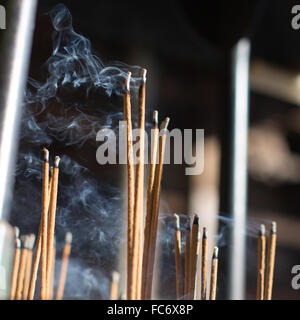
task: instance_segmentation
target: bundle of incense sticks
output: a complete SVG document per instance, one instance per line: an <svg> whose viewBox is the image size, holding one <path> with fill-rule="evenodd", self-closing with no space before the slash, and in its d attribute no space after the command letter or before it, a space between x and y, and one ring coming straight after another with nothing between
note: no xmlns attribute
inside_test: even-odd
<svg viewBox="0 0 300 320"><path fill-rule="evenodd" d="M187 299L194 300L196 296L195 288L196 288L196 277L198 270L198 262L200 255L200 246L201 248L201 278L200 276L201 286L200 299L204 300L208 299L215 300L216 296L218 261L218 247L214 248L211 265L211 273L209 297L207 297L207 253L208 241L206 227L203 228L202 239L200 242L199 216L194 215L192 228L190 228L190 218L187 217L185 240L185 250L184 263L182 263L183 259L183 256L181 248L181 238L180 219L179 215L175 214L176 225L174 237L175 256L176 274L176 293L177 299Z"/></svg>
<svg viewBox="0 0 300 320"><path fill-rule="evenodd" d="M271 227L268 244L268 249L266 246L266 239L265 226L262 224L259 231L258 238L258 249L257 272L257 300L272 300L272 294L274 275L275 259L276 251L277 229L277 224L273 220ZM267 264L266 261L266 249L267 249Z"/></svg>
<svg viewBox="0 0 300 320"><path fill-rule="evenodd" d="M48 299L52 299L54 286L55 248L55 227L56 209L58 188L59 166L60 158L56 156L54 162L54 168L51 168L52 175L49 179L49 151L44 147L43 181L42 184L42 207L41 218L33 257L33 251L35 240L35 234L25 235L19 238L20 230L16 227L14 228L15 234L15 253L11 281L10 300L33 300L34 298L38 271L40 268L40 299L44 300ZM67 233L65 247L63 253L62 264L58 287L57 298L62 299L66 277L66 273L71 246L71 241L72 237L71 233Z"/></svg>
<svg viewBox="0 0 300 320"><path fill-rule="evenodd" d="M160 192L166 135L166 132L169 120L168 118L162 123L160 136L159 137L157 122L157 112L154 113L155 130L154 137L155 142L151 145L151 163L149 173L146 225L144 229L144 148L145 112L146 84L146 69L142 69L142 83L139 93L138 123L139 135L139 146L138 159L135 172L133 153L131 103L130 90L130 83L131 73L128 71L126 82L126 92L124 95L124 120L126 121L127 145L127 218L128 223L127 230L127 299L149 299L151 296L153 271L154 265L159 206ZM154 164L156 161L156 155L158 155L158 165ZM144 248L143 245L143 228L144 230Z"/></svg>

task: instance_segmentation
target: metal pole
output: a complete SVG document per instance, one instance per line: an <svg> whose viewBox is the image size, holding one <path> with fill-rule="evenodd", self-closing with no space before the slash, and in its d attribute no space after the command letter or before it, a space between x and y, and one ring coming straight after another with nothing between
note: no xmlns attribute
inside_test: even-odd
<svg viewBox="0 0 300 320"><path fill-rule="evenodd" d="M0 73L0 182L0 219L7 219L9 213L12 194L13 178L18 142L18 138L24 93L27 79L35 20L37 3L37 0L10 0L7 6L7 21L6 30L1 31L3 35L1 46Z"/></svg>
<svg viewBox="0 0 300 320"><path fill-rule="evenodd" d="M233 229L231 235L230 242L229 280L230 281L229 290L229 298L235 300L245 298L246 259L246 231L247 209L247 161L248 139L249 105L249 72L250 50L250 41L244 38L239 41L233 49L232 56L232 105L233 111L232 115L233 119L232 150L231 160L232 158L231 197L230 202L233 221Z"/></svg>

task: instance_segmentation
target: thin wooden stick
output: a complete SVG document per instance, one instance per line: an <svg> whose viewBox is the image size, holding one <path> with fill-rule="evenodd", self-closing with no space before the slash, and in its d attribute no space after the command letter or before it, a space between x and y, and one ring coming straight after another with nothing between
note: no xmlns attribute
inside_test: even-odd
<svg viewBox="0 0 300 320"><path fill-rule="evenodd" d="M51 277L49 289L48 298L50 300L54 299L53 298L54 287L55 271L56 253L56 242L54 239L53 253L51 269Z"/></svg>
<svg viewBox="0 0 300 320"><path fill-rule="evenodd" d="M39 267L41 255L42 236L43 220L43 216L41 216L41 217L38 234L33 262L32 272L30 282L28 296L28 300L33 300L34 298L35 289L36 285L36 281ZM48 204L48 209L49 207L49 201L51 192L52 182L53 171L53 167L50 168L51 176L49 183Z"/></svg>
<svg viewBox="0 0 300 320"><path fill-rule="evenodd" d="M51 273L52 261L54 253L54 236L55 228L56 208L57 202L58 184L59 168L59 164L60 158L56 155L54 163L51 193L50 199L49 210L49 220L47 238L47 279L46 277L47 283L46 288L47 288L46 292L47 296L46 299L48 299L49 287L51 283Z"/></svg>
<svg viewBox="0 0 300 320"><path fill-rule="evenodd" d="M133 273L134 269L133 264L133 249L134 215L134 196L135 190L134 171L132 129L131 111L130 90L130 86L131 72L128 72L126 82L126 92L124 95L124 120L126 121L127 143L127 208L127 218L128 222L127 229L127 299L131 300L136 298L136 284L134 280L135 276Z"/></svg>
<svg viewBox="0 0 300 320"><path fill-rule="evenodd" d="M269 238L268 251L267 265L266 276L265 297L265 300L271 300L272 298L273 281L274 275L275 258L276 250L277 229L277 225L276 222L272 222L271 231Z"/></svg>
<svg viewBox="0 0 300 320"><path fill-rule="evenodd" d="M56 300L61 300L63 297L64 289L66 280L69 258L71 250L72 238L72 234L69 232L67 232L65 242L62 259L60 274L57 291L56 296Z"/></svg>
<svg viewBox="0 0 300 320"><path fill-rule="evenodd" d="M27 300L28 296L30 280L31 275L32 261L33 252L32 252L35 240L35 236L34 234L30 234L28 237L28 251L26 261L25 274L24 283L23 296L23 300Z"/></svg>
<svg viewBox="0 0 300 320"><path fill-rule="evenodd" d="M175 258L176 274L176 295L178 300L182 298L183 294L182 279L182 275L181 254L181 250L182 252L181 243L181 239L180 222L180 218L178 214L174 214L174 215L176 222L176 227L174 235Z"/></svg>
<svg viewBox="0 0 300 320"><path fill-rule="evenodd" d="M112 280L110 290L110 300L118 300L118 290L120 275L118 272L114 271L112 274Z"/></svg>
<svg viewBox="0 0 300 320"><path fill-rule="evenodd" d="M194 216L191 234L190 256L190 274L189 295L189 299L194 300L195 296L195 288L196 276L197 262L197 258L199 251L199 217L195 214Z"/></svg>
<svg viewBox="0 0 300 320"><path fill-rule="evenodd" d="M206 300L207 280L207 252L208 248L207 241L207 231L205 227L203 229L202 243L202 247L201 266L201 300Z"/></svg>
<svg viewBox="0 0 300 320"><path fill-rule="evenodd" d="M133 254L134 257L137 256L137 261L133 263L134 268L136 265L136 270L133 271L136 276L136 294L135 299L141 300L142 278L142 249L143 251L142 242L143 221L144 205L144 169L145 133L145 110L146 88L146 69L142 69L142 84L140 88L139 97L138 125L139 133L139 148L138 157L139 157L136 169L135 194L134 219L134 223L136 231L133 236L134 237Z"/></svg>
<svg viewBox="0 0 300 320"><path fill-rule="evenodd" d="M161 184L163 169L165 151L166 137L168 124L170 119L166 118L161 124L159 140L159 149L158 154L159 160L158 164L155 169L155 176L153 190L153 199L151 220L150 235L149 251L148 256L149 261L147 265L147 272L145 295L145 299L151 299L154 264L155 259L156 245L158 218L160 195Z"/></svg>
<svg viewBox="0 0 300 320"><path fill-rule="evenodd" d="M47 240L48 218L48 205L49 199L48 201L49 195L48 191L49 183L49 151L45 148L43 149L44 153L43 178L42 201L42 215L41 222L42 220L41 239L41 268L40 275L41 273L40 280L40 296L41 300L45 300L47 293ZM30 295L31 297L32 293L31 291Z"/></svg>
<svg viewBox="0 0 300 320"><path fill-rule="evenodd" d="M20 265L19 267L17 283L16 292L16 300L20 300L22 299L22 295L24 283L25 272L27 259L28 249L28 236L24 236L22 237L23 247L21 251Z"/></svg>
<svg viewBox="0 0 300 320"><path fill-rule="evenodd" d="M265 264L266 244L265 229L265 225L261 224L259 232L258 241L258 250L257 271L257 300L264 300L264 296L265 268Z"/></svg>
<svg viewBox="0 0 300 320"><path fill-rule="evenodd" d="M145 224L144 237L143 261L142 264L142 293L141 298L145 299L146 294L145 290L146 288L146 279L147 275L146 270L147 270L149 247L151 222L153 198L153 189L155 173L156 162L158 147L159 130L158 127L158 112L155 110L153 113L153 126L151 132L151 151L149 169L148 176L147 199L147 208Z"/></svg>
<svg viewBox="0 0 300 320"><path fill-rule="evenodd" d="M15 227L14 226L15 240L15 253L13 267L11 281L10 296L10 300L14 300L16 295L16 291L18 275L19 267L20 263L21 249L21 242L19 238L19 228Z"/></svg>
<svg viewBox="0 0 300 320"><path fill-rule="evenodd" d="M209 299L211 300L215 300L216 298L217 279L218 271L218 249L219 248L215 247L213 253L211 268L211 272L210 291L210 295Z"/></svg>
<svg viewBox="0 0 300 320"><path fill-rule="evenodd" d="M190 273L190 216L187 216L186 224L185 241L185 276L184 289L184 293L185 299L188 299L189 297L189 293Z"/></svg>

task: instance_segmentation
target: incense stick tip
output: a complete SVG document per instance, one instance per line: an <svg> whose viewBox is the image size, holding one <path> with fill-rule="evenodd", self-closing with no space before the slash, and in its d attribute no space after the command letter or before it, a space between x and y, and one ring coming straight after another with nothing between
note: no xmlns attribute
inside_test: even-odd
<svg viewBox="0 0 300 320"><path fill-rule="evenodd" d="M277 233L277 223L274 221L273 220L271 227L271 233L273 234Z"/></svg>
<svg viewBox="0 0 300 320"><path fill-rule="evenodd" d="M28 237L28 249L31 250L33 249L35 241L35 237L36 238L34 234L30 234Z"/></svg>
<svg viewBox="0 0 300 320"><path fill-rule="evenodd" d="M44 161L49 162L49 153L48 148L47 150L44 146L43 150L44 154Z"/></svg>
<svg viewBox="0 0 300 320"><path fill-rule="evenodd" d="M179 215L175 213L174 216L176 224L176 230L180 230L180 219Z"/></svg>
<svg viewBox="0 0 300 320"><path fill-rule="evenodd" d="M168 116L166 119L165 117L165 119L162 123L160 129L163 130L167 130L167 129L170 119Z"/></svg>
<svg viewBox="0 0 300 320"><path fill-rule="evenodd" d="M218 255L219 249L218 247L214 247L213 254L213 259L218 259Z"/></svg>
<svg viewBox="0 0 300 320"><path fill-rule="evenodd" d="M197 214L195 214L193 220L193 224L197 224L198 226L199 222L199 216L198 218Z"/></svg>
<svg viewBox="0 0 300 320"><path fill-rule="evenodd" d="M203 238L206 239L207 237L207 230L205 226L203 229Z"/></svg>
<svg viewBox="0 0 300 320"><path fill-rule="evenodd" d="M127 76L125 86L127 91L129 92L130 90L130 84L131 76L131 72L127 72Z"/></svg>
<svg viewBox="0 0 300 320"><path fill-rule="evenodd" d="M20 249L21 247L21 240L18 238L17 237L15 244L16 244L16 248Z"/></svg>
<svg viewBox="0 0 300 320"><path fill-rule="evenodd" d="M54 162L54 163L55 168L58 168L60 160L60 157L58 156L56 156Z"/></svg>
<svg viewBox="0 0 300 320"><path fill-rule="evenodd" d="M20 229L19 228L15 226L13 229L14 229L14 233L15 239L19 238L20 233Z"/></svg>
<svg viewBox="0 0 300 320"><path fill-rule="evenodd" d="M260 225L259 234L261 236L265 236L265 225L263 224Z"/></svg>
<svg viewBox="0 0 300 320"><path fill-rule="evenodd" d="M158 112L159 111L155 110L153 112L153 124L156 128L158 125Z"/></svg>
<svg viewBox="0 0 300 320"><path fill-rule="evenodd" d="M148 69L142 68L142 77L144 84L146 82L146 78L147 70Z"/></svg>
<svg viewBox="0 0 300 320"><path fill-rule="evenodd" d="M120 273L116 271L113 271L112 274L112 282L116 283L119 282L120 277Z"/></svg>
<svg viewBox="0 0 300 320"><path fill-rule="evenodd" d="M71 232L67 232L65 238L65 242L69 244L73 243L72 242L72 233Z"/></svg>

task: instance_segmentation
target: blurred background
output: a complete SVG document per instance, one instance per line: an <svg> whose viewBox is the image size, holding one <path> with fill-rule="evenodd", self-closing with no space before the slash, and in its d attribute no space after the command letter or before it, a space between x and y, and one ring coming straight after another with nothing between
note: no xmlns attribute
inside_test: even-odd
<svg viewBox="0 0 300 320"><path fill-rule="evenodd" d="M95 54L105 63L116 61L147 68L147 120L151 122L151 112L158 108L160 120L167 116L171 118L170 129L205 129L205 168L203 174L196 176L185 176L185 165L165 165L162 186L161 212L189 214L198 213L202 217L230 217L231 213L220 206L221 158L226 156L224 133L229 112L230 89L229 84L230 52L241 37L249 37L251 45L250 72L250 92L248 150L248 194L247 209L249 220L247 243L247 282L246 299L256 299L256 228L263 220L267 224L274 220L278 223L278 244L276 260L273 299L299 299L299 292L291 288L291 268L299 263L300 237L299 195L300 184L300 30L294 30L291 25L292 16L291 9L298 2L289 0L267 1L202 1L196 5L188 1L163 1L159 3L134 1L65 1L64 3L72 13L74 30L90 40ZM51 56L53 48L52 37L53 28L47 12L60 2L53 0L44 0L39 2L29 74L31 78L42 81L47 77L47 70L43 67L46 60ZM54 138L48 146L54 154L67 155L88 169L96 179L114 186L122 186L123 170L117 166L98 166L95 157L95 148L84 145L80 150ZM174 273L164 279L162 275L170 269L170 265L162 263L160 281L165 289L159 298L175 298ZM94 268L100 260L101 271L109 280L112 263L118 269L117 253L106 261L104 256L95 261L91 251L86 263ZM25 233L38 225L38 217L34 226L19 213L19 207L15 207L10 217L11 224L23 227ZM221 257L217 298L226 299L226 256ZM90 294L90 298L106 298L96 290ZM59 223L57 228L68 228L68 222ZM74 246L74 254L85 249ZM72 288L67 285L66 290L70 298ZM226 248L226 235L221 239ZM15 192L19 191L17 182ZM59 212L59 218L65 213ZM95 141L95 136L89 139Z"/></svg>

